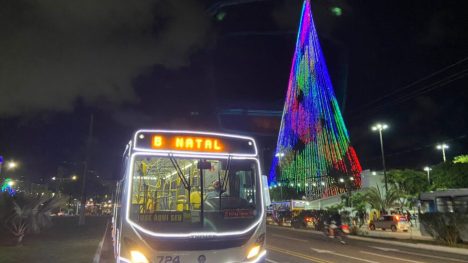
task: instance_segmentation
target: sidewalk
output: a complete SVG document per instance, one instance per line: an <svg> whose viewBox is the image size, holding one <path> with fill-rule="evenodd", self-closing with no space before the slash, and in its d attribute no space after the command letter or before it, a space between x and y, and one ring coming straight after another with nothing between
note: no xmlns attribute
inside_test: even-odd
<svg viewBox="0 0 468 263"><path fill-rule="evenodd" d="M360 236L375 237L382 238L403 239L414 240L429 241L433 241L434 239L430 236L423 236L420 231L419 229L413 227L412 226L408 232L392 232L388 230L387 231L379 230L370 231L366 226L364 226L360 228Z"/></svg>

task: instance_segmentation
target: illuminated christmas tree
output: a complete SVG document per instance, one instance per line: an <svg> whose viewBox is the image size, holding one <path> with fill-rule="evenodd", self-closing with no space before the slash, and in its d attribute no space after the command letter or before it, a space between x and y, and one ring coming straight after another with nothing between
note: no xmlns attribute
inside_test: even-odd
<svg viewBox="0 0 468 263"><path fill-rule="evenodd" d="M306 0L303 5L295 52L293 60L275 156L270 174L270 186L294 187L299 192L305 192L308 199L316 199L339 194L360 187L361 183L360 174L362 169L354 149L350 144L350 139L335 96L313 20L310 3Z"/></svg>

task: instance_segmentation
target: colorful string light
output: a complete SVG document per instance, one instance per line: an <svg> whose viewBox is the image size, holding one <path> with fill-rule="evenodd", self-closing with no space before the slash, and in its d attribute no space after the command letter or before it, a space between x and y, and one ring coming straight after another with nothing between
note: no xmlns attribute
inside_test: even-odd
<svg viewBox="0 0 468 263"><path fill-rule="evenodd" d="M1 187L1 191L4 192L9 192L7 193L11 196L15 195L16 191L13 187L14 185L14 181L12 179L8 178L6 178L3 183Z"/></svg>
<svg viewBox="0 0 468 263"><path fill-rule="evenodd" d="M339 194L351 189L359 188L361 184L360 174L362 169L354 149L350 144L349 136L335 96L315 27L309 1L305 0L303 6L295 52L292 63L288 88L277 145L275 156L270 173L270 185L275 186L279 184L286 185L292 185L300 190L304 190L308 199L316 199Z"/></svg>

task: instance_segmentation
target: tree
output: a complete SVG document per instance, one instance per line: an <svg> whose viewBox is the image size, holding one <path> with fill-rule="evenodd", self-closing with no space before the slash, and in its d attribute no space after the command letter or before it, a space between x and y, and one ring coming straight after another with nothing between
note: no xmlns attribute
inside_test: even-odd
<svg viewBox="0 0 468 263"><path fill-rule="evenodd" d="M390 170L387 175L388 181L392 186L399 189L403 194L407 195L408 198L416 196L420 193L429 190L429 185L426 172L409 169L405 169L403 170Z"/></svg>
<svg viewBox="0 0 468 263"><path fill-rule="evenodd" d="M356 213L356 218L360 228L365 222L365 216L367 203L366 198L366 194L361 192L356 192L351 195L350 200L351 205L353 209Z"/></svg>
<svg viewBox="0 0 468 263"><path fill-rule="evenodd" d="M463 163L443 162L434 167L433 168L431 173L432 189L436 190L437 189L462 188L468 187L468 163Z"/></svg>
<svg viewBox="0 0 468 263"><path fill-rule="evenodd" d="M468 163L468 155L459 155L461 156L456 156L454 159L453 163Z"/></svg>
<svg viewBox="0 0 468 263"><path fill-rule="evenodd" d="M28 232L39 233L42 229L51 225L51 219L50 215L51 211L61 206L65 203L65 199L44 197L34 198L22 196L17 196L15 200L11 199L12 209L3 222L6 229L10 231L10 233L16 237L16 245L22 245L22 241L24 237Z"/></svg>
<svg viewBox="0 0 468 263"><path fill-rule="evenodd" d="M365 193L366 198L365 199L370 205L372 208L381 211L388 211L388 209L393 207L397 205L397 200L401 197L401 193L398 189L394 187L390 187L387 193L384 195L380 188L378 186L376 187L372 187L367 189Z"/></svg>

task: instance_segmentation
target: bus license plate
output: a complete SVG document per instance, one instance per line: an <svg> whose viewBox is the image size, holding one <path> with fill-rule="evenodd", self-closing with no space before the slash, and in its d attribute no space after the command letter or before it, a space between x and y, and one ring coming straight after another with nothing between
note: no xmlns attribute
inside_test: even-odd
<svg viewBox="0 0 468 263"><path fill-rule="evenodd" d="M159 263L181 263L179 256L157 256L156 262Z"/></svg>

